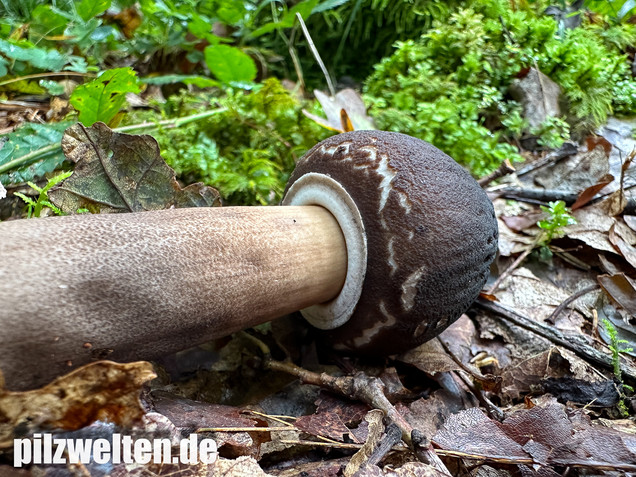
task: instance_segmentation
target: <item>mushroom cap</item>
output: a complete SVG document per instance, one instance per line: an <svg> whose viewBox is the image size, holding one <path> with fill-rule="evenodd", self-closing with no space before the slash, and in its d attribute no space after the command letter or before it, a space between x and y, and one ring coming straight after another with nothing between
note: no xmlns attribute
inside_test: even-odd
<svg viewBox="0 0 636 477"><path fill-rule="evenodd" d="M356 204L362 221L367 244L366 267L357 303L345 323L325 332L331 346L337 349L354 350L369 354L392 354L412 348L436 336L462 315L476 298L487 280L490 265L496 254L498 234L497 224L492 204L485 193L469 173L443 152L426 142L403 134L383 131L355 131L336 135L318 144L300 159L288 183L286 192L303 176L310 173L327 176L339 183Z"/></svg>

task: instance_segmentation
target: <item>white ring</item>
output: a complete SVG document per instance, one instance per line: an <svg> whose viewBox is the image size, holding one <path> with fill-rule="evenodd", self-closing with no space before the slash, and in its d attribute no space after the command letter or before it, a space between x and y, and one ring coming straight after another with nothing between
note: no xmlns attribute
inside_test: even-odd
<svg viewBox="0 0 636 477"><path fill-rule="evenodd" d="M345 282L339 295L331 301L311 306L300 311L313 326L324 330L336 328L346 323L354 312L361 294L367 266L367 241L363 221L356 205L343 186L328 175L316 173L307 173L302 176L291 185L282 201L282 205L319 205L328 210L335 218L340 226L345 239L347 251L347 272Z"/></svg>

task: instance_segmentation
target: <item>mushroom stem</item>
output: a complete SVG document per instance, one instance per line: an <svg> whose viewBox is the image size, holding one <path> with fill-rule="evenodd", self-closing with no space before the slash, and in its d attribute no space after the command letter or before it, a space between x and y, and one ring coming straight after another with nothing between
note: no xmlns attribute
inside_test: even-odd
<svg viewBox="0 0 636 477"><path fill-rule="evenodd" d="M5 222L0 224L0 365L9 389L25 389L42 384L74 367L95 359L105 358L122 361L148 359L192 346L312 305L328 301L338 295L345 281L347 258L345 242L338 223L329 212L319 206L289 206L285 207L240 207L180 209L139 213L62 217Z"/></svg>

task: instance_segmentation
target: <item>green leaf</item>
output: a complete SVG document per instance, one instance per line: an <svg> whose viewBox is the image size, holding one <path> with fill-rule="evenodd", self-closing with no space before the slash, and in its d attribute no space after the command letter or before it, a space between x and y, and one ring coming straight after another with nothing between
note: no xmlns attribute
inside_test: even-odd
<svg viewBox="0 0 636 477"><path fill-rule="evenodd" d="M139 80L146 84L161 85L179 83L183 83L187 85L191 84L200 88L221 86L218 81L203 76L193 75L185 75L174 74L170 75L166 75L142 78Z"/></svg>
<svg viewBox="0 0 636 477"><path fill-rule="evenodd" d="M68 19L58 11L56 11L49 5L39 4L33 11L31 15L31 20L29 28L29 35L34 41L39 39L44 36L49 37L57 36L63 34L68 22Z"/></svg>
<svg viewBox="0 0 636 477"><path fill-rule="evenodd" d="M28 123L2 138L3 142L0 148L0 181L5 185L16 184L36 180L58 168L64 162L65 158L59 146L64 130L71 124L70 122L44 124ZM50 150L45 150L42 154L34 155L30 160L28 155L48 146ZM15 167L11 167L12 162L16 163ZM26 163L20 160L26 158Z"/></svg>
<svg viewBox="0 0 636 477"><path fill-rule="evenodd" d="M49 95L54 96L58 96L63 94L65 90L64 86L60 83L52 80L47 80L43 79L39 81L39 85L44 88L45 88Z"/></svg>
<svg viewBox="0 0 636 477"><path fill-rule="evenodd" d="M97 16L105 11L109 8L111 4L111 0L82 0L76 4L76 8L79 15L85 22L92 18Z"/></svg>
<svg viewBox="0 0 636 477"><path fill-rule="evenodd" d="M140 91L136 73L130 68L118 68L106 71L100 76L89 83L76 87L70 98L70 103L79 113L79 121L88 127L99 121L108 123L120 112L126 101L125 97L126 93L136 93Z"/></svg>
<svg viewBox="0 0 636 477"><path fill-rule="evenodd" d="M211 72L221 81L225 83L245 81L252 81L256 77L257 71L255 63L251 57L237 48L220 44L207 46L204 51L206 62Z"/></svg>
<svg viewBox="0 0 636 477"><path fill-rule="evenodd" d="M202 207L220 205L219 195L216 190L200 183L190 185L182 189L177 183L174 170L167 165L160 154L158 145L155 139L147 135L131 135L114 132L103 123L96 123L90 129L78 123L67 130L62 141L62 148L68 159L77 163L73 175L59 186L49 191L49 200L65 213L75 213L78 209L87 208L93 211L108 212L132 212L165 209L175 207Z"/></svg>
<svg viewBox="0 0 636 477"><path fill-rule="evenodd" d="M39 69L50 71L61 71L64 66L68 63L69 58L63 55L56 50L50 49L39 48L26 41L18 42L11 42L0 38L0 52L9 58L15 60L26 62Z"/></svg>
<svg viewBox="0 0 636 477"><path fill-rule="evenodd" d="M300 13L301 17L305 20L311 15L312 11L316 6L319 0L306 0L299 3L284 14L280 21L276 22L270 22L257 29L251 33L251 37L257 37L270 32L276 29L283 28L292 28L296 20L296 13Z"/></svg>

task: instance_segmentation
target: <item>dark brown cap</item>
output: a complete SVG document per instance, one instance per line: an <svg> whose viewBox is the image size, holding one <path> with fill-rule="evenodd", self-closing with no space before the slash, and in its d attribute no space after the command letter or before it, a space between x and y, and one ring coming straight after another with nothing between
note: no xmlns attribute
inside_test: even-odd
<svg viewBox="0 0 636 477"><path fill-rule="evenodd" d="M337 349L356 350L367 353L390 354L404 351L435 337L464 313L484 286L497 249L498 229L492 204L482 189L470 175L450 157L428 143L403 134L379 131L355 131L334 136L316 145L298 163L289 181L286 193L294 188L293 184L307 174L337 183L356 205L362 224L356 227L366 243L365 258L366 269L355 273L359 281L358 300L349 306L350 316L338 318L337 328L325 331L331 346ZM352 246L345 231L349 255ZM305 177L302 182L314 182ZM318 203L331 210L324 202Z"/></svg>

